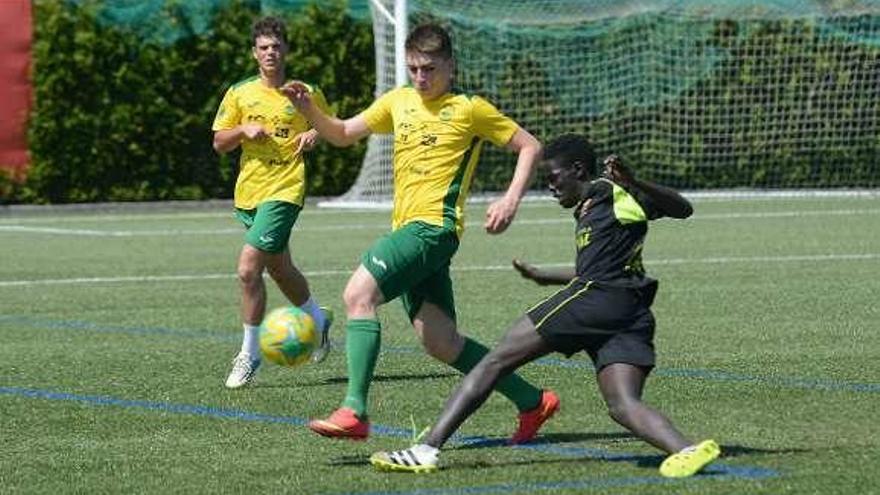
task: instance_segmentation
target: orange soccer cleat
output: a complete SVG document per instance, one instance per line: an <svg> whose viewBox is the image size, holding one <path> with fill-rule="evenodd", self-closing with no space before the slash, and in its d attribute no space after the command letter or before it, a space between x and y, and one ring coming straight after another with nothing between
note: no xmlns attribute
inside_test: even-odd
<svg viewBox="0 0 880 495"><path fill-rule="evenodd" d="M369 434L370 422L366 419L359 419L352 408L342 407L333 412L327 419L317 419L309 422L308 427L313 431L325 437L350 439L351 440L365 440Z"/></svg>
<svg viewBox="0 0 880 495"><path fill-rule="evenodd" d="M520 444L532 441L543 424L555 414L560 409L560 400L558 396L555 392L546 389L542 394L541 400L537 407L531 410L523 412L519 414L519 424L517 430L511 438L509 444Z"/></svg>

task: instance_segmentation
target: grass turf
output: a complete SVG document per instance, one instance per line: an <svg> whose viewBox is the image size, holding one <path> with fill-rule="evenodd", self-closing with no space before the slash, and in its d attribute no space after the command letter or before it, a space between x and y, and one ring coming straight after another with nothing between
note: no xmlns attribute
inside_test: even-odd
<svg viewBox="0 0 880 495"><path fill-rule="evenodd" d="M656 302L658 366L648 383L645 397L694 439L713 437L723 446L724 458L706 474L672 483L658 476L659 453L618 427L607 417L586 358L552 356L523 368L522 374L537 384L560 392L563 411L544 428L537 444L516 449L502 445L514 428L515 409L496 395L464 425L442 460L445 468L433 476L377 473L366 462L371 451L406 447L413 430L429 425L458 381L457 372L425 357L397 301L382 308L383 347L370 397L374 434L362 443L331 441L308 432L303 423L331 411L343 398L346 374L341 323L334 328L335 351L323 365L286 369L265 365L252 388L228 392L222 385L240 338L235 263L243 233L226 209L108 213L10 213L0 216L0 370L0 415L3 419L0 485L8 493L228 493L269 490L316 494L467 493L856 493L880 484L880 474L866 467L880 455L875 412L880 383L878 319L880 204L876 198L808 198L748 201L697 200L695 217L683 222L663 220L652 225L645 251L646 268L662 283ZM460 323L465 332L492 346L523 311L551 291L521 279L508 265L513 256L539 264L571 264L574 251L570 214L551 203L525 204L508 233L491 237L480 230L481 205L469 206L471 222L453 266ZM308 275L316 297L342 315L341 291L362 250L387 229L389 213L308 209L301 216L291 243L295 261ZM270 307L283 302L269 281Z"/></svg>

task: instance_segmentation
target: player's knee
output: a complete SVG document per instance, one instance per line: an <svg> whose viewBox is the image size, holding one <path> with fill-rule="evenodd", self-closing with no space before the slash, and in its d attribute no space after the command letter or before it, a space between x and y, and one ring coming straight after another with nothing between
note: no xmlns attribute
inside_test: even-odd
<svg viewBox="0 0 880 495"><path fill-rule="evenodd" d="M252 286L258 284L261 280L262 274L262 270L258 269L256 266L240 264L237 270L237 274L239 282L242 286Z"/></svg>
<svg viewBox="0 0 880 495"><path fill-rule="evenodd" d="M343 301L346 308L347 314L366 314L375 312L376 306L374 299L369 292L350 285L345 288L343 295Z"/></svg>

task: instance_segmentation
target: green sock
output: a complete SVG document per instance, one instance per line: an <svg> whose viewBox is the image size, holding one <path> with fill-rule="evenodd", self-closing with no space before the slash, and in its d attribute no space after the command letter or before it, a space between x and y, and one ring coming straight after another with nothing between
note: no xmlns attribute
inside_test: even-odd
<svg viewBox="0 0 880 495"><path fill-rule="evenodd" d="M346 354L348 374L348 380L347 393L342 405L353 409L358 417L365 418L367 409L367 398L381 344L380 321L373 319L353 319L346 322Z"/></svg>
<svg viewBox="0 0 880 495"><path fill-rule="evenodd" d="M514 403L520 412L531 410L539 405L542 397L542 391L535 387L515 373L505 376L496 383L495 389ZM488 353L488 349L481 344L465 336L465 344L457 359L450 365L465 375Z"/></svg>

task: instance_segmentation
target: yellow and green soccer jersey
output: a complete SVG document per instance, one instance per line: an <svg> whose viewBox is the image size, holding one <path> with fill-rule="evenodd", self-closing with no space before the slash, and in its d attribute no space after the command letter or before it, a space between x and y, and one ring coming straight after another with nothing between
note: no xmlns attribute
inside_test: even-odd
<svg viewBox="0 0 880 495"><path fill-rule="evenodd" d="M449 93L434 100L424 101L414 88L406 87L392 90L379 98L361 114L373 133L394 133L394 204L392 222L395 230L408 223L418 221L454 229L460 238L464 227L463 208L478 160L483 141L487 140L498 146L505 146L519 128L515 122L501 113L491 104L480 97Z"/></svg>
<svg viewBox="0 0 880 495"><path fill-rule="evenodd" d="M262 140L243 139L240 167L235 189L235 208L252 209L263 202L271 200L290 202L302 206L305 193L305 167L302 154L297 152L297 136L311 128L308 122L278 89L267 86L256 76L233 85L227 91L220 105L212 127L213 131L231 129L241 124L258 123L263 125L270 137ZM313 101L326 112L330 111L323 95L317 88L309 87L313 94Z"/></svg>

